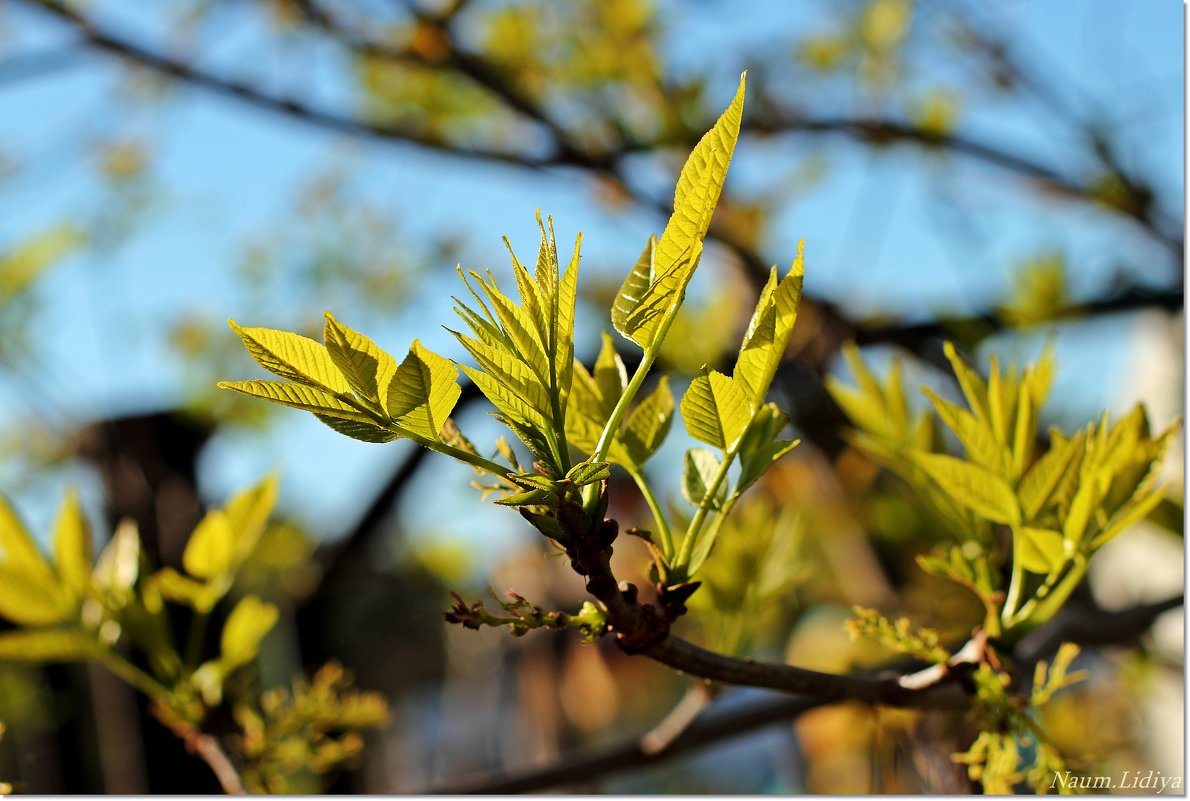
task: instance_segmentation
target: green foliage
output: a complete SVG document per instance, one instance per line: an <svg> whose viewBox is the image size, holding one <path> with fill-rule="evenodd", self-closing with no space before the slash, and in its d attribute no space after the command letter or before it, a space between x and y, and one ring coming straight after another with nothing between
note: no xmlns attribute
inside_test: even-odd
<svg viewBox="0 0 1190 801"><path fill-rule="evenodd" d="M848 621L847 627L853 638L867 637L874 639L891 651L912 656L923 661L939 664L945 663L951 655L941 644L938 632L927 628L914 629L909 619L904 617L891 621L875 610L856 606L854 609L855 617Z"/></svg>
<svg viewBox="0 0 1190 801"><path fill-rule="evenodd" d="M249 709L255 696L244 697L235 683L256 661L263 640L277 624L281 610L251 593L242 594L220 623L218 655L201 662L204 632L262 537L277 497L277 480L273 476L232 498L223 508L209 511L192 531L183 553L184 574L168 566L154 571L143 554L136 527L126 520L92 563L90 533L75 493L65 495L53 528L53 563L45 558L11 508L0 498L0 614L18 628L0 634L0 660L39 663L95 661L148 697L158 718L185 740L200 736L211 711L222 703L229 692L236 711ZM347 760L357 749L322 744L318 728L300 728L286 733L287 745L262 740L267 752L310 746L319 756L306 767L282 761L282 767L323 772ZM355 743L355 729L378 725L384 719L382 699L368 696L366 713L342 712L332 704L317 713ZM175 620L169 604L190 610L187 644L183 651L174 637ZM329 676L316 682L320 703L340 690L339 680ZM275 785L285 777L281 767L273 766L270 781ZM128 653L139 654L148 668L143 670ZM308 360L308 375L319 368Z"/></svg>

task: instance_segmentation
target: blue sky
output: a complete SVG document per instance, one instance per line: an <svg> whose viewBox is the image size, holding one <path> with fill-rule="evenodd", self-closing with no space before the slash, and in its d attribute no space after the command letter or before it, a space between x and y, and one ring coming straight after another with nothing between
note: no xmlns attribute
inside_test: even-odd
<svg viewBox="0 0 1190 801"><path fill-rule="evenodd" d="M292 308L284 295L259 305L239 291L231 269L249 238L285 219L300 181L328 164L344 146L340 137L180 85L163 105L131 115L111 96L115 67L98 55L81 67L30 82L0 85L0 150L20 160L33 159L41 173L15 176L0 194L0 247L71 214L88 213L99 191L87 169L38 162L36 156L96 134L142 134L156 144L154 209L127 243L110 252L73 257L54 270L39 289L44 356L33 377L0 375L0 420L10 420L52 399L63 422L157 408L179 401L186 364L177 364L165 341L166 325L180 313L265 325L289 325ZM1006 291L1014 264L1048 247L1063 251L1078 274L1074 293L1094 293L1126 254L1143 270L1167 276L1169 257L1117 218L1079 206L1036 206L1002 174L961 163L941 178L913 153L878 154L854 145L801 140L776 146L743 144L731 180L747 187L819 150L829 159L830 175L816 190L783 211L763 245L774 263L787 264L800 237L807 241L807 290L861 313L879 310L922 317L937 309L975 312ZM992 4L988 12L1013 31L1036 63L1063 89L1126 131L1127 157L1176 199L1183 191L1182 5L1174 0L1140 2L1019 0ZM587 187L561 174L529 175L509 168L468 164L409 148L367 143L353 148L366 178L362 191L391 210L408 236L449 226L469 228L470 267L505 269L504 233L522 255L536 249L535 208L554 214L562 242L583 229L585 262L594 270L628 269L648 232L660 230L663 220L609 214L594 204ZM333 536L403 455L408 444L381 447L348 441L301 414L281 415L264 438L225 434L214 441L202 463L203 491L216 500L277 466L283 473L283 504L310 521L313 529ZM725 4L669 1L674 60L689 69L712 69L724 101L748 60L782 47L798 27L819 24L829 3L814 2ZM1064 343L1058 395L1089 413L1114 399L1102 377L1130 358L1129 339L1115 326ZM962 122L964 133L1060 162L1071 148L1035 105L1014 102L982 103ZM368 331L393 352L403 352L414 335L450 356L463 358L440 326L454 316L437 276L453 275L454 263L437 266L408 306ZM449 466L422 474L410 497L440 499L465 512L455 530L483 527L478 549L500 550L520 521L478 503L463 466ZM62 40L60 25L18 5L4 15L22 48ZM220 68L283 82L295 77L270 75L269 58L245 65L245 42L230 36L211 56ZM951 243L935 234L953 204L981 209L977 237ZM161 21L163 3L120 4L111 19L148 36ZM47 522L58 484L82 478L75 470L19 500L34 524ZM405 509L409 530L436 533L435 504ZM328 102L347 103L331 79L318 84ZM335 64L329 54L318 62L333 77ZM949 76L926 74L921 81L945 82ZM334 309L349 324L353 309ZM243 376L255 374L245 355Z"/></svg>

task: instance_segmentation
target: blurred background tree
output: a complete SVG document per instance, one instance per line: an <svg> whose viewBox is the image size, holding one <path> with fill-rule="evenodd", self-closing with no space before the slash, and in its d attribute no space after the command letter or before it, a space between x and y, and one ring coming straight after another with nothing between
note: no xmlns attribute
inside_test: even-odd
<svg viewBox="0 0 1190 801"><path fill-rule="evenodd" d="M214 381L243 367L239 343L223 325L227 316L280 329L309 330L329 307L391 349L417 335L452 356L445 289L457 262L478 269L503 265L502 235L531 253L536 206L556 216L561 238L586 231L580 341L596 345L609 299L648 236L664 223L674 173L745 67L751 84L740 153L710 232L714 245L663 356L664 368L687 376L728 356L770 265L807 239L806 300L778 382L804 444L767 482L740 524L764 533L729 554L701 598L704 642L837 671L868 663L840 626L854 603L962 625L970 611L914 568L911 557L937 540L937 521L845 438L846 420L823 387L850 338L879 366L900 355L911 385L943 386L942 338L1022 363L1055 336L1059 369L1047 421L1065 428L1144 399L1159 430L1182 410L1183 129L1181 8L1176 2L756 2L428 2L384 0L176 0L168 3L0 1L0 324L0 488L44 532L64 484L78 485L95 519L135 518L157 560L171 565L202 510L279 465L284 519L245 576L288 612L263 649L262 675L278 684L333 657L393 702L393 722L335 790L409 792L555 763L526 784L606 791L957 791L967 780L948 759L968 735L938 718L847 705L807 712L804 704L741 692L710 700L658 666L568 639L443 630L448 589L516 588L540 602L575 601L581 589L514 514L496 515L467 487L468 473L403 444L379 447L348 441L308 420L215 392ZM0 676L0 774L31 791L179 791L207 787L211 778L98 672L4 668ZM1071 695L1053 725L1086 760L1182 775L1181 625L1166 615L1136 649L1097 649L1097 682ZM1177 596L1182 585L1181 504L1171 499L1141 533L1114 542L1077 604L1089 616ZM653 760L632 741L674 707L710 714L666 760ZM680 436L651 464L659 479L679 475ZM776 562L761 590L741 596L740 576ZM481 439L485 418L472 402L457 413ZM622 520L644 515L624 487Z"/></svg>

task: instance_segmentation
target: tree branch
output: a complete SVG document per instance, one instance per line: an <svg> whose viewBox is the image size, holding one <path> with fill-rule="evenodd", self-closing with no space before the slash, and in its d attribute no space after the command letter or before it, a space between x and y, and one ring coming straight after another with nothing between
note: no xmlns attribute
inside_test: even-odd
<svg viewBox="0 0 1190 801"><path fill-rule="evenodd" d="M738 692L716 702L705 709L661 750L649 747L649 733L593 752L565 756L557 763L508 775L490 776L446 787L435 792L453 795L529 793L579 783L610 773L617 773L661 763L732 737L756 731L767 726L792 720L806 712L831 702L824 698L766 694L762 698L726 708ZM1017 658L1027 672L1036 661L1050 655L1062 642L1073 641L1089 644L1111 644L1129 640L1146 630L1159 615L1183 604L1183 595L1110 614L1085 610L1080 613L1061 616L1018 645Z"/></svg>

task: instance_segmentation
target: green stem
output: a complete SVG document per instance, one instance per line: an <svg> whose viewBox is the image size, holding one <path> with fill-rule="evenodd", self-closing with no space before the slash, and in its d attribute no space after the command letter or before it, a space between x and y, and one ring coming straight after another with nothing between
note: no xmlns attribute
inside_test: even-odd
<svg viewBox="0 0 1190 801"><path fill-rule="evenodd" d="M683 573L688 565L695 543L698 538L707 516L712 510L710 506L718 492L720 487L725 479L729 468L737 453L738 447L738 441L733 449L724 452L724 457L720 466L707 489L706 493L688 527L682 542L674 568L676 572Z"/></svg>
<svg viewBox="0 0 1190 801"><path fill-rule="evenodd" d="M510 469L474 453L460 449L437 440L430 439L391 423L387 428L405 437L430 450L462 461L503 478L507 478L513 473Z"/></svg>
<svg viewBox="0 0 1190 801"><path fill-rule="evenodd" d="M165 704L170 694L169 690L150 675L134 665L117 652L111 650L103 646L97 646L94 653L98 661L119 678L148 697L152 700Z"/></svg>
<svg viewBox="0 0 1190 801"><path fill-rule="evenodd" d="M627 470L641 492L654 518L659 547L663 556L667 561L671 561L673 557L673 548L672 537L668 523L650 485L644 477L643 473L633 467L628 467Z"/></svg>
<svg viewBox="0 0 1190 801"><path fill-rule="evenodd" d="M596 462L603 461L630 405L643 383L656 357L656 353L651 349L645 349L641 361L624 391L614 407L596 445L591 461ZM583 504L588 511L593 507L599 491L599 484L592 484L583 488Z"/></svg>
<svg viewBox="0 0 1190 801"><path fill-rule="evenodd" d="M1017 610L1017 605L1020 601L1020 596L1023 590L1024 576L1021 557L1021 546L1024 535L1014 528L1012 536L1013 541L1012 568L1010 584L1001 614L1001 618L1006 628L1010 627Z"/></svg>

